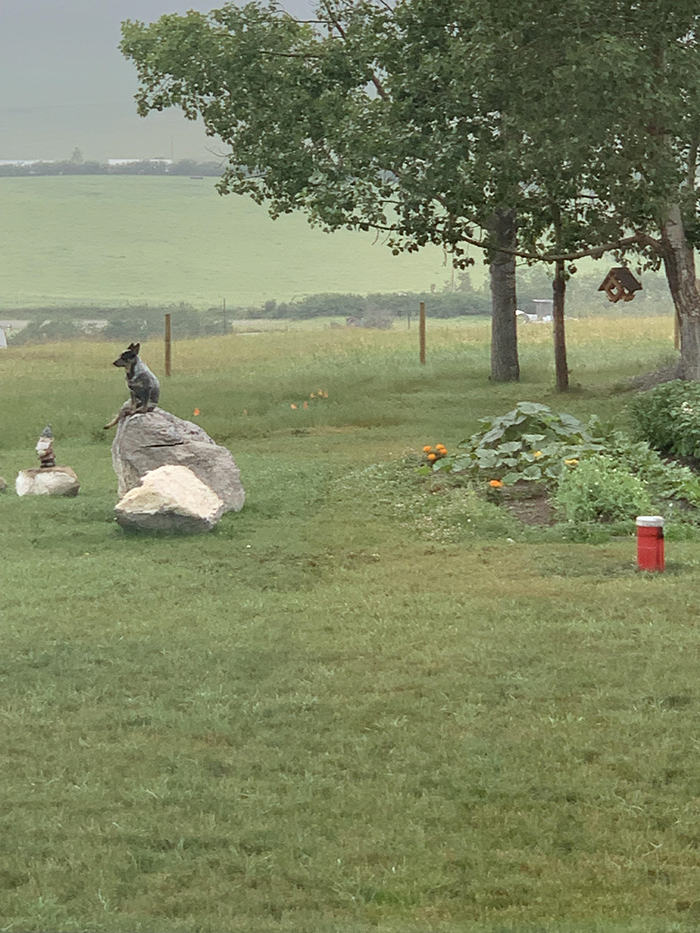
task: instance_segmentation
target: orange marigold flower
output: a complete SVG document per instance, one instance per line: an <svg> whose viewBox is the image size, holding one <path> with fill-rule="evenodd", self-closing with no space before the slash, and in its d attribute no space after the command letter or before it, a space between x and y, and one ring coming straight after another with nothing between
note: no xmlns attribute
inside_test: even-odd
<svg viewBox="0 0 700 933"><path fill-rule="evenodd" d="M426 453L430 453L432 451L432 447L428 446L424 446L422 450Z"/></svg>
<svg viewBox="0 0 700 933"><path fill-rule="evenodd" d="M437 454L433 453L429 453L427 459L431 461L435 461L437 458Z"/></svg>
<svg viewBox="0 0 700 933"><path fill-rule="evenodd" d="M495 488L499 488L503 486L504 485L502 481L496 479L489 481L489 486Z"/></svg>
<svg viewBox="0 0 700 933"><path fill-rule="evenodd" d="M200 410L199 408L195 408L193 412L194 417L195 416L199 416L200 414Z"/></svg>

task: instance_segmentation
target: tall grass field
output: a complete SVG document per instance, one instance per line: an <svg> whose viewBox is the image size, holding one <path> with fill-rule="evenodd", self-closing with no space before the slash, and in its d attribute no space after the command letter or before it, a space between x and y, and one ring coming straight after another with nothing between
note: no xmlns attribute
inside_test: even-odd
<svg viewBox="0 0 700 933"><path fill-rule="evenodd" d="M285 215L273 223L265 209L240 196L219 197L212 178L116 176L0 178L0 201L3 219L0 228L0 308L103 305L131 303L189 302L200 308L219 304L224 297L230 306L250 306L270 299L287 300L321 292L417 292L442 287L451 276L441 249L429 247L414 255L393 256L382 240L373 235L340 230L331 236L309 225L303 215ZM478 276L484 275L479 256Z"/></svg>
<svg viewBox="0 0 700 933"><path fill-rule="evenodd" d="M232 451L242 471L247 504L204 537L141 537L122 533L112 518L117 493L105 423L125 398L124 376L109 364L124 347L82 342L0 350L0 471L11 486L18 469L34 466L34 443L47 420L53 424L58 461L75 467L83 486L77 499L18 498L11 489L0 497L0 721L0 929L10 931L254 931L258 933L507 933L657 933L700 928L700 693L698 688L700 563L697 541L668 539L665 575L638 575L631 536L579 545L533 527L466 490L432 491L415 469L423 444L453 444L520 399L538 400L585 418L593 413L624 428L628 376L658 368L673 353L670 321L597 318L569 326L573 392L554 396L549 328L522 329L522 383L491 385L487 327L428 323L428 364L418 364L415 328L375 332L322 328L175 343L171 378L162 378L162 406L199 424ZM162 344L143 346L144 359L162 376Z"/></svg>

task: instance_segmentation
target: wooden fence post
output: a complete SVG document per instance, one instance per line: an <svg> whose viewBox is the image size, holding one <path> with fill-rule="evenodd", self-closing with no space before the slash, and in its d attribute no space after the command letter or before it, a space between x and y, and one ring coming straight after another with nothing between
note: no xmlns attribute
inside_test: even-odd
<svg viewBox="0 0 700 933"><path fill-rule="evenodd" d="M165 375L169 377L171 374L171 313L165 313Z"/></svg>
<svg viewBox="0 0 700 933"><path fill-rule="evenodd" d="M425 365L426 359L426 317L425 302L420 302L419 331L419 343L420 363Z"/></svg>

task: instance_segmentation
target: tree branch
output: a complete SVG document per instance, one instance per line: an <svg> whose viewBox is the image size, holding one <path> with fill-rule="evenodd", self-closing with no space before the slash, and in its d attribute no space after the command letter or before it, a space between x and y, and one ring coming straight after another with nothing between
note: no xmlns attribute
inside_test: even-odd
<svg viewBox="0 0 700 933"><path fill-rule="evenodd" d="M619 240L581 250L564 253L551 253L547 252L535 253L518 249L508 249L499 246L498 251L510 255L532 261L543 262L572 261L589 257L600 259L606 252L629 249L634 246L646 246L661 254L662 243L646 234L638 233ZM350 223L351 227L368 228L396 234L403 235L398 228L360 221ZM486 240L462 235L459 242L471 245L488 252L493 250L493 245Z"/></svg>
<svg viewBox="0 0 700 933"><path fill-rule="evenodd" d="M343 40L347 43L347 33L333 11L328 0L323 0L322 6L334 26ZM370 76L372 82L379 95L383 100L387 101L391 98L373 71Z"/></svg>

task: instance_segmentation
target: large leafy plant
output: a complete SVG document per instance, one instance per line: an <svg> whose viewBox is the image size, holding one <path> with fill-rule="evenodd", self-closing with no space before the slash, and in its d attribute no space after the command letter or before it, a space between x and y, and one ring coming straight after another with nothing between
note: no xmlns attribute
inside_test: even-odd
<svg viewBox="0 0 700 933"><path fill-rule="evenodd" d="M592 419L590 425L594 438L603 445L604 454L614 460L617 465L638 478L646 485L652 498L659 508L664 509L664 504L674 500L677 504L680 500L695 509L700 508L700 477L689 468L676 462L665 459L645 441L636 441L620 431L605 431L597 420Z"/></svg>
<svg viewBox="0 0 700 933"><path fill-rule="evenodd" d="M448 471L468 471L510 486L520 480L551 483L557 480L568 460L573 462L589 453L601 450L603 446L593 435L591 426L568 414L554 412L546 405L530 402L519 402L516 408L499 417L480 419L486 428L457 444L457 453L435 463L433 469Z"/></svg>

